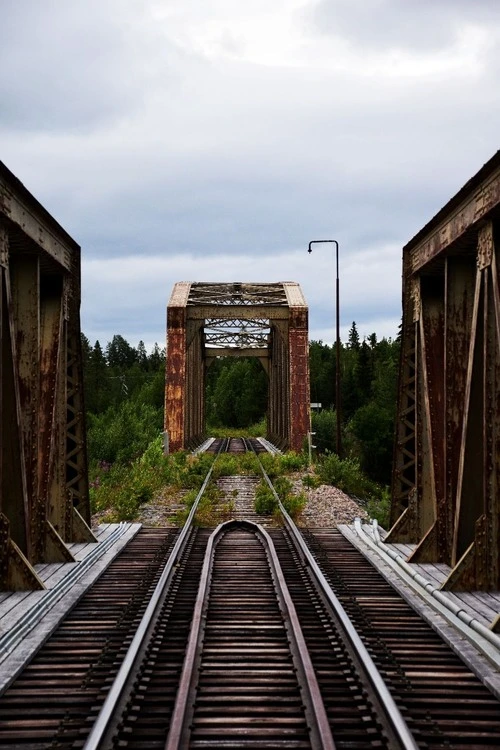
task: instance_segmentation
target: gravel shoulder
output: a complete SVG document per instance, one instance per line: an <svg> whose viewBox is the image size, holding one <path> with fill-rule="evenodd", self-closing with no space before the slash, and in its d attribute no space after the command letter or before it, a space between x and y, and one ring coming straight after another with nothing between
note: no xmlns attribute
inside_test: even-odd
<svg viewBox="0 0 500 750"><path fill-rule="evenodd" d="M340 524L352 524L355 518L359 517L363 520L368 520L369 516L364 508L357 502L338 488L328 485L321 485L314 489L305 488L301 480L295 480L294 485L294 490L304 492L307 498L307 503L305 508L297 522L299 526L313 528L327 528L334 527Z"/></svg>

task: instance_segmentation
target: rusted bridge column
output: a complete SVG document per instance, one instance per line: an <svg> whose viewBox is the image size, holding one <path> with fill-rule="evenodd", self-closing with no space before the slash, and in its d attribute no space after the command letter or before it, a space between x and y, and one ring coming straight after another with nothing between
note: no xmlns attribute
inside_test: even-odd
<svg viewBox="0 0 500 750"><path fill-rule="evenodd" d="M2 589L43 587L32 566L39 562L73 561L66 542L96 541L86 521L90 521L84 420L79 310L80 302L80 248L6 167L0 162L0 341L1 358L0 431L0 575Z"/></svg>
<svg viewBox="0 0 500 750"><path fill-rule="evenodd" d="M174 452L184 448L185 426L186 374L186 306L191 284L187 282L180 282L175 285L167 309L167 360L165 406L165 429L168 433L169 451Z"/></svg>
<svg viewBox="0 0 500 750"><path fill-rule="evenodd" d="M500 155L499 151L403 250L403 332L393 484L392 527L387 540L412 542L418 544L410 560L417 562L442 562L452 566L445 588L495 590L500 589L500 494L499 490L500 454L500 296L498 272L498 251L500 191Z"/></svg>
<svg viewBox="0 0 500 750"><path fill-rule="evenodd" d="M297 285L284 284L288 296L290 313L289 322L289 381L290 395L289 399L290 417L290 432L289 445L290 449L300 452L304 447L304 442L310 427L310 391L309 368L308 321L308 310L301 292Z"/></svg>

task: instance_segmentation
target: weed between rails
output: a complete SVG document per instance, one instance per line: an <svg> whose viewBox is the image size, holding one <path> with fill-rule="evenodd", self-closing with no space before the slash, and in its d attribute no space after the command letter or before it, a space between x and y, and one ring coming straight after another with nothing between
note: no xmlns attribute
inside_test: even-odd
<svg viewBox="0 0 500 750"><path fill-rule="evenodd" d="M185 507L170 520L180 526L187 516L202 483L215 457L205 454L194 456L184 451L164 456L162 438L158 436L148 447L141 457L128 464L93 462L90 473L90 491L92 514L98 514L100 522L113 522L136 519L142 505L152 501L160 494L174 494L186 489L190 490L183 500ZM305 473L308 467L307 455L290 452L282 455L260 454L260 459L288 513L296 519L305 508L306 500L304 493L295 494L286 475L295 472L303 473L303 482L306 487L315 488L321 483L331 484L358 498L362 498L369 514L387 528L390 505L389 488L384 488L367 479L354 459L341 460L334 454L327 455L317 464L315 473ZM235 476L240 474L261 475L257 458L253 453L220 455L214 467L211 485L200 502L196 516L196 524L204 526L212 526L230 518L234 508L234 499L224 501L214 482L222 476ZM277 502L266 484L261 481L256 490L255 511L262 514L276 514Z"/></svg>

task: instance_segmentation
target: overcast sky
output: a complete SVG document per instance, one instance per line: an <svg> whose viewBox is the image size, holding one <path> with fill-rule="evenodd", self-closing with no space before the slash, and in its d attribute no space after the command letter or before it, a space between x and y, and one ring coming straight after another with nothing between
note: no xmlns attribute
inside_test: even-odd
<svg viewBox="0 0 500 750"><path fill-rule="evenodd" d="M82 328L92 343L98 338L103 345L117 332L132 344L165 342L165 307L175 281L298 281L310 307L310 337L330 343L334 339L335 273L333 245L315 246L310 257L306 251L309 239L332 238L340 244L341 337L344 341L354 319L361 335L396 336L401 314L401 248L498 149L500 90L500 1L494 0L146 0L0 0L0 158L82 246Z"/></svg>

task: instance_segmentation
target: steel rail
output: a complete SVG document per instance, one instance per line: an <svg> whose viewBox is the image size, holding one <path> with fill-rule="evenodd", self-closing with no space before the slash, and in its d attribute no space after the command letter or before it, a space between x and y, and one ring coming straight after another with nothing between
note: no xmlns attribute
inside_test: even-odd
<svg viewBox="0 0 500 750"><path fill-rule="evenodd" d="M264 478L276 500L286 526L305 564L312 574L311 578L328 604L358 659L380 705L383 709L390 728L394 734L391 747L407 750L417 750L418 746L408 726L364 644L340 601L334 593L308 547L299 530L284 507L257 454L256 455Z"/></svg>
<svg viewBox="0 0 500 750"><path fill-rule="evenodd" d="M223 441L199 491L184 525L178 537L163 571L112 686L84 745L82 750L104 750L113 748L113 736L120 718L134 679L137 673L139 660L151 638L157 616L168 594L173 577L180 559L187 543L196 511L200 500L209 482L217 458L227 444L227 440Z"/></svg>
<svg viewBox="0 0 500 750"><path fill-rule="evenodd" d="M197 673L200 664L210 591L215 550L218 541L233 528L248 528L263 540L280 607L288 634L293 662L300 678L304 708L308 723L312 750L336 750L319 687L295 608L284 577L273 542L263 527L250 521L239 521L231 520L219 525L211 535L207 545L186 655L169 731L164 750L176 750L189 746L189 737L197 689Z"/></svg>

